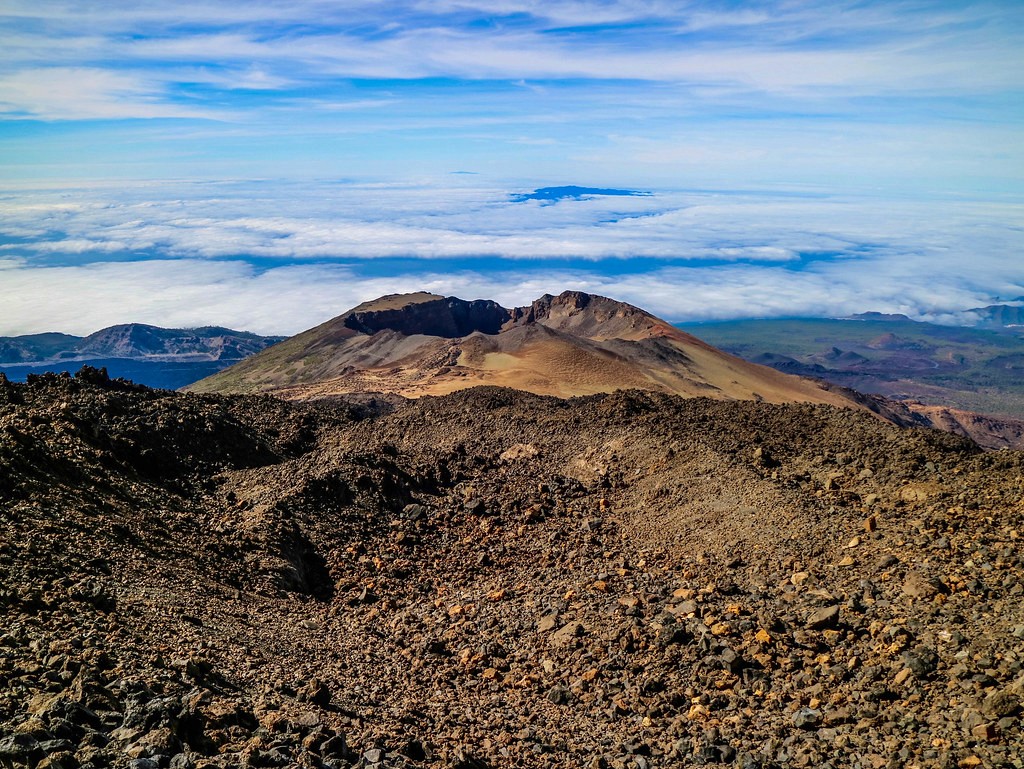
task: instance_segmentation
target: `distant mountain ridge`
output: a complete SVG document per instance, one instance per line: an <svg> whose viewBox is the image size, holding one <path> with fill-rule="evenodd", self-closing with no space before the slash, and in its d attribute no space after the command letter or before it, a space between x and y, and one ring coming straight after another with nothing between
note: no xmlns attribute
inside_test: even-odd
<svg viewBox="0 0 1024 769"><path fill-rule="evenodd" d="M85 338L54 332L8 337L0 337L0 362L7 363L22 363L58 359L64 353L72 349Z"/></svg>
<svg viewBox="0 0 1024 769"><path fill-rule="evenodd" d="M975 309L968 311L978 317L980 326L991 328L1024 327L1024 305L1016 304L997 304Z"/></svg>
<svg viewBox="0 0 1024 769"><path fill-rule="evenodd" d="M934 426L968 434L985 447L1024 446L1024 335L1012 327L948 326L916 321L900 315L866 313L843 319L814 318L745 320L688 325L681 327L728 352L789 374L816 378L862 393L883 397L902 404Z"/></svg>
<svg viewBox="0 0 1024 769"><path fill-rule="evenodd" d="M213 326L184 329L171 329L138 323L129 323L104 328L85 337L56 333L48 333L0 338L0 364L41 363L63 361L69 362L108 358L139 359L175 361L206 361L241 360L285 338L280 336L262 336L248 332Z"/></svg>
<svg viewBox="0 0 1024 769"><path fill-rule="evenodd" d="M904 314L894 313L883 313L875 311L854 314L844 319L876 322L891 321L912 321L910 317Z"/></svg>

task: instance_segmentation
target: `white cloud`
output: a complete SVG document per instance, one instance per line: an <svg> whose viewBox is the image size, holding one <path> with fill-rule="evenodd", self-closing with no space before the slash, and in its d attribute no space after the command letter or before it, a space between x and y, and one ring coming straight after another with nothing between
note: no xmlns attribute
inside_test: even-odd
<svg viewBox="0 0 1024 769"><path fill-rule="evenodd" d="M650 197L604 197L551 204L509 202L505 192L494 188L366 185L265 186L260 184L156 185L22 190L16 202L0 207L0 235L19 239L0 247L0 335L51 330L82 333L115 323L138 321L167 326L217 324L269 333L293 333L332 317L359 302L386 293L422 290L524 305L543 293L578 288L626 300L675 321L789 315L833 316L873 310L941 320L1001 297L1024 295L1024 275L1015 256L1021 252L1024 205L936 199L926 201L743 193L661 192ZM409 255L388 275L372 267L374 258ZM518 259L517 267L480 256L485 253Z"/></svg>
<svg viewBox="0 0 1024 769"><path fill-rule="evenodd" d="M999 1L956 8L938 0L910 3L846 0L821 5L780 0L726 7L720 2L468 0L238 2L107 2L6 0L0 21L0 117L36 121L134 121L34 131L22 126L5 143L14 174L68 174L110 177L280 176L399 177L410 169L436 174L460 168L504 175L529 172L571 178L591 172L622 183L742 185L770 180L935 187L934 180L960 189L1005 189L1019 182L1020 130L1013 106L1024 84L1024 36L1013 4ZM138 124L146 118L185 118L188 123Z"/></svg>
<svg viewBox="0 0 1024 769"><path fill-rule="evenodd" d="M82 334L129 320L173 328L216 324L263 333L294 333L317 324L371 298L390 293L429 290L469 297L492 296L512 303L557 287L562 278L531 278L510 283L506 277L489 277L474 273L401 275L359 279L346 267L320 265L280 267L260 273L242 262L164 261L98 263L77 267L23 268L8 271L0 285L0 333L11 335L51 330Z"/></svg>
<svg viewBox="0 0 1024 769"><path fill-rule="evenodd" d="M951 11L945 4L906 5L847 3L821 5L766 3L754 10L724 11L714 4L638 2L488 3L246 3L244 9L235 3L114 4L103 6L9 0L6 12L9 66L37 66L43 62L74 66L98 66L101 61L117 61L120 68L145 67L150 63L212 63L255 66L269 84L321 80L328 74L348 78L491 77L513 81L535 78L620 78L738 86L776 92L798 89L843 88L862 93L927 88L939 91L1000 89L1021 86L1020 30L1009 10L998 4ZM589 27L589 33L559 34L559 27ZM514 24L501 21L504 14L523 14ZM46 35L34 31L45 23Z"/></svg>
<svg viewBox="0 0 1024 769"><path fill-rule="evenodd" d="M794 259L794 250L718 220L718 208L705 206L707 196L600 197L579 201L509 203L507 192L487 189L392 188L352 185L312 187L288 200L238 197L150 200L99 199L73 206L33 204L16 206L0 215L0 231L36 236L29 242L0 248L38 254L89 254L154 252L168 256L213 258L231 256L302 259L400 257L433 258L497 256L522 259L639 257L695 259L783 261ZM806 247L826 245L813 235L802 243Z"/></svg>
<svg viewBox="0 0 1024 769"><path fill-rule="evenodd" d="M0 333L7 335L57 330L81 335L112 324L135 321L175 328L214 324L269 334L296 333L333 317L363 301L386 294L424 290L467 298L491 298L511 307L527 304L541 295L574 288L627 301L671 320L700 320L788 315L836 316L869 310L906 313L912 317L942 319L933 309L937 306L975 307L985 304L992 295L952 280L941 279L926 285L904 283L910 268L890 269L874 264L875 282L867 286L850 267L836 264L819 271L793 274L758 266L727 266L710 269L668 268L618 278L584 270L541 269L487 274L471 270L454 273L418 272L363 279L344 266L316 265L280 267L261 272L241 263L181 260L95 264L78 267L8 269L0 286ZM1024 292L1024 281L1004 283L1011 291Z"/></svg>
<svg viewBox="0 0 1024 769"><path fill-rule="evenodd" d="M226 113L172 104L163 99L159 87L137 75L93 67L47 67L20 70L0 77L0 114L6 113L8 117L24 117L52 120L110 119L123 118L183 118L224 119Z"/></svg>
<svg viewBox="0 0 1024 769"><path fill-rule="evenodd" d="M173 72L173 79L178 82L193 84L203 84L231 90L249 90L258 91L281 90L294 85L294 81L268 72L265 68L254 65L242 68L214 69L203 67L184 69ZM168 79L169 75L165 73L164 78Z"/></svg>

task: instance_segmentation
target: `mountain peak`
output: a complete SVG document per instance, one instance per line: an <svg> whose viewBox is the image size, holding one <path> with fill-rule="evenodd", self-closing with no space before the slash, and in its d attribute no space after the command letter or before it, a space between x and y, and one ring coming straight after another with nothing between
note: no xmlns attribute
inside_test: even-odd
<svg viewBox="0 0 1024 769"><path fill-rule="evenodd" d="M513 313L513 323L540 323L550 328L593 339L633 339L680 334L678 329L635 306L603 296L569 290L556 295L545 294L526 308L517 308Z"/></svg>
<svg viewBox="0 0 1024 769"><path fill-rule="evenodd" d="M753 364L722 352L633 305L581 291L565 291L557 295L545 294L527 306L508 309L491 300L466 300L427 293L392 295L368 302L187 388L203 392L268 392L290 399L309 399L353 392L385 392L411 397L442 394L479 385L495 385L562 397L635 389L711 398L820 403L857 407L848 397L818 384Z"/></svg>
<svg viewBox="0 0 1024 769"><path fill-rule="evenodd" d="M911 321L912 319L905 314L893 313L883 313L875 311L869 311L852 315L847 319L852 320L879 322L904 321Z"/></svg>
<svg viewBox="0 0 1024 769"><path fill-rule="evenodd" d="M609 304L626 307L624 303L601 296L593 295L581 291L567 290L556 296L546 294L533 302L532 307L537 308L546 308L550 311L557 311L562 310L570 314L584 310L593 305L605 305Z"/></svg>
<svg viewBox="0 0 1024 769"><path fill-rule="evenodd" d="M349 311L350 313L365 312L376 312L386 310L399 310L407 307L412 304L426 303L444 299L442 295L435 294L428 292L414 292L410 293L389 294L362 303Z"/></svg>

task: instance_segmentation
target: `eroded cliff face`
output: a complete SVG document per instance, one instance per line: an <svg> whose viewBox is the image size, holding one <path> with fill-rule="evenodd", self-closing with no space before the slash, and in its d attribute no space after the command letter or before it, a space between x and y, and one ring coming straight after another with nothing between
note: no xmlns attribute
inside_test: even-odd
<svg viewBox="0 0 1024 769"><path fill-rule="evenodd" d="M474 333L498 334L512 316L512 312L492 301L484 300L466 301L453 297L443 297L435 300L415 303L398 308L355 310L345 316L345 326L360 333L371 335L384 330L391 330L407 336L422 335L450 338L464 337Z"/></svg>

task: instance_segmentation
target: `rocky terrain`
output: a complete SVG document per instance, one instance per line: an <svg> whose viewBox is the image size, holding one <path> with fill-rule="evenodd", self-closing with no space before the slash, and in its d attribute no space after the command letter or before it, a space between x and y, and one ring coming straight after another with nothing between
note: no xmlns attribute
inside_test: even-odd
<svg viewBox="0 0 1024 769"><path fill-rule="evenodd" d="M294 404L266 396L214 396L147 390L85 368L76 377L47 375L0 389L0 764L13 767L462 767L861 767L1022 767L1024 683L1024 455L986 451L949 433L895 427L865 413L822 405L733 402L633 391L562 400L488 386L413 401L377 395Z"/></svg>
<svg viewBox="0 0 1024 769"><path fill-rule="evenodd" d="M906 415L897 419L897 423L904 424L917 421L927 426L965 436L985 448L992 449L1010 448L1019 450L1024 449L1024 420L994 417L944 406L935 406L913 401L903 401L897 402L886 400L884 405L887 411Z"/></svg>

